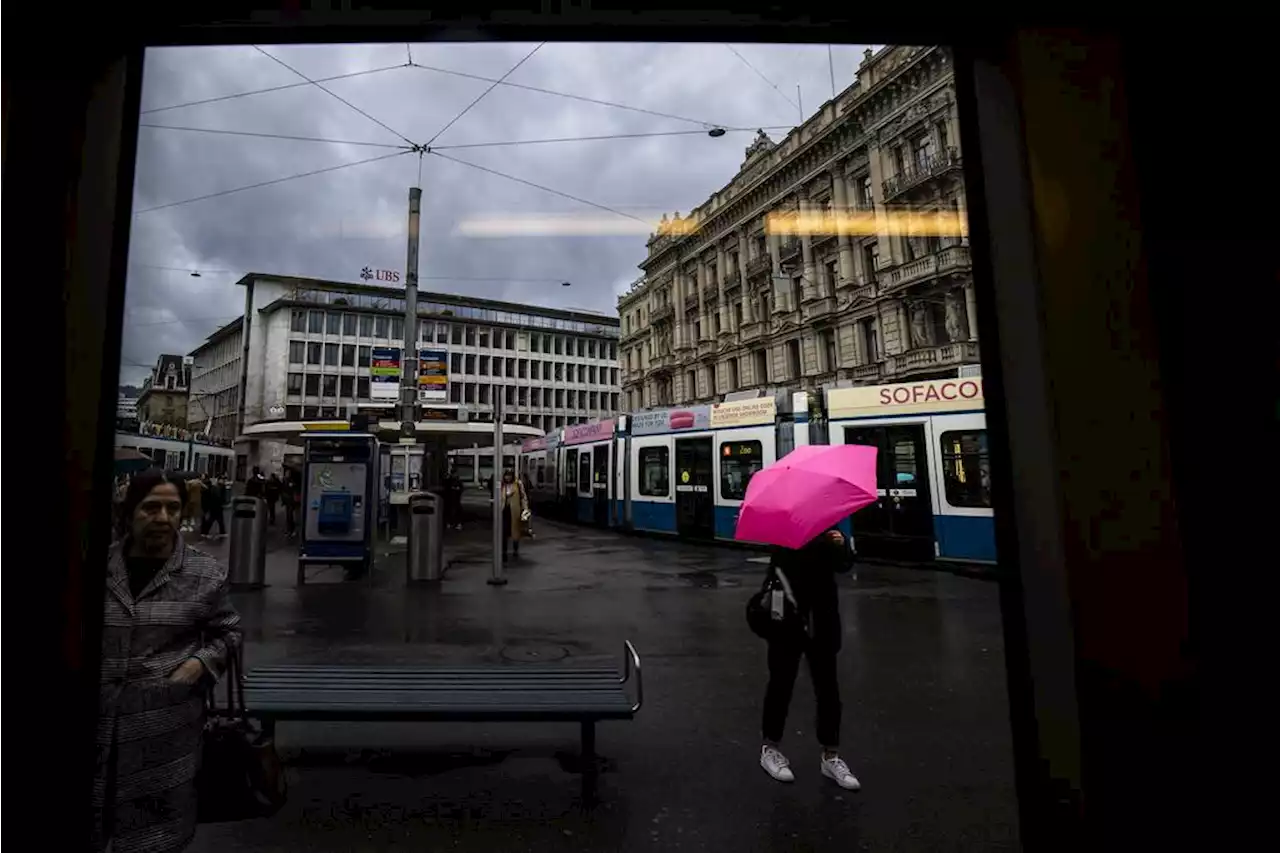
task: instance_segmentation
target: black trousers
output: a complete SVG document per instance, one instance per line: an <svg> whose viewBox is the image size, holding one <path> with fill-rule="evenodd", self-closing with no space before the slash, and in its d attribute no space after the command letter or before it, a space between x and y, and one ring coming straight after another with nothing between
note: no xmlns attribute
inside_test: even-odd
<svg viewBox="0 0 1280 853"><path fill-rule="evenodd" d="M837 678L836 653L814 645L806 640L769 642L768 651L769 678L763 707L762 735L767 740L778 744L782 739L787 716L801 657L807 658L817 706L817 736L821 746L835 749L839 744L842 709Z"/></svg>
<svg viewBox="0 0 1280 853"><path fill-rule="evenodd" d="M218 527L219 533L225 535L226 531L225 526L223 510L220 509L216 511L205 511L201 531L202 535L208 535L215 523Z"/></svg>

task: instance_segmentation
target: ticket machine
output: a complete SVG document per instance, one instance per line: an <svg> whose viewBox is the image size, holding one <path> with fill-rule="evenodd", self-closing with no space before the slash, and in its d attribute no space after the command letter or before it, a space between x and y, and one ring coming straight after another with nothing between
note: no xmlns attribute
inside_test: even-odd
<svg viewBox="0 0 1280 853"><path fill-rule="evenodd" d="M376 437L368 434L338 433L318 433L304 437L302 512L302 539L299 551L298 582L304 584L306 565L343 565L349 578L367 575L372 559L372 545L376 518L378 453Z"/></svg>

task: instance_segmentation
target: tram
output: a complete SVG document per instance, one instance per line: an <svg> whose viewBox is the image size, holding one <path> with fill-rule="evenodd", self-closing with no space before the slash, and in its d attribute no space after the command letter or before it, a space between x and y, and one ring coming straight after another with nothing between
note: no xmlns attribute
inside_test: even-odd
<svg viewBox="0 0 1280 853"><path fill-rule="evenodd" d="M169 470L194 471L201 474L222 475L230 476L234 471L235 453L232 448L200 442L117 431L114 442L116 448L136 451L152 459L155 466Z"/></svg>
<svg viewBox="0 0 1280 853"><path fill-rule="evenodd" d="M800 445L863 443L878 447L879 501L841 523L860 556L914 561L945 560L994 563L996 555L981 377L964 378L788 393L750 399L641 412L560 429L520 446L518 469L527 479L534 512L583 524L699 540L733 540L740 508L751 476Z"/></svg>

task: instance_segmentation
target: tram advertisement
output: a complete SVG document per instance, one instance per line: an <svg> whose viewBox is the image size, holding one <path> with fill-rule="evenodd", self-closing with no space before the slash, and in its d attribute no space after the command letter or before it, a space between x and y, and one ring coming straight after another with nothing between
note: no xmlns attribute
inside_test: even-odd
<svg viewBox="0 0 1280 853"><path fill-rule="evenodd" d="M828 390L827 401L829 418L834 419L894 414L937 413L955 411L982 410L984 406L983 384L980 376L963 378Z"/></svg>

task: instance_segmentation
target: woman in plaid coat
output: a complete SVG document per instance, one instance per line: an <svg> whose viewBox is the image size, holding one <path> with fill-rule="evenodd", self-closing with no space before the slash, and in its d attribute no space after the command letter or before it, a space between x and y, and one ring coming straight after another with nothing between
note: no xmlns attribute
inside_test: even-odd
<svg viewBox="0 0 1280 853"><path fill-rule="evenodd" d="M197 819L195 780L200 758L205 692L224 670L228 654L240 643L239 617L229 601L226 570L214 558L186 545L179 532L187 490L157 469L135 476L120 507L124 537L111 548L104 606L96 773L93 791L95 848L120 853L167 853L184 849L194 836Z"/></svg>

